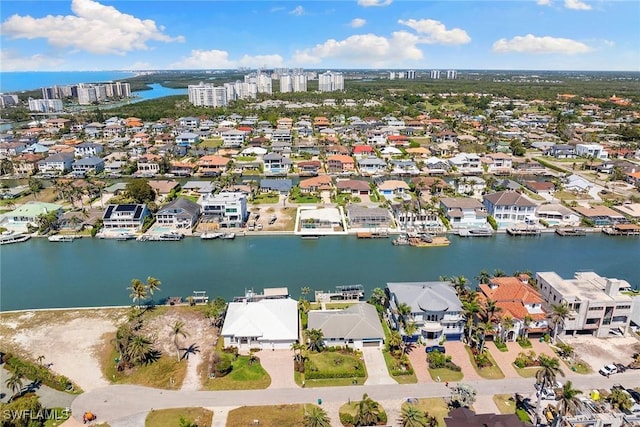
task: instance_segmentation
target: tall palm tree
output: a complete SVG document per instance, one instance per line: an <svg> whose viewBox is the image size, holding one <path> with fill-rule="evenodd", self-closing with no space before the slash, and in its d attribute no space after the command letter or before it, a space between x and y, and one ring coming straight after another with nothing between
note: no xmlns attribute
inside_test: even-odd
<svg viewBox="0 0 640 427"><path fill-rule="evenodd" d="M540 410L542 394L542 391L549 386L555 385L557 376L559 375L564 376L564 372L560 368L560 360L556 357L550 357L543 354L538 355L538 361L540 367L536 373L536 383L539 387L539 391L537 395L536 411L536 415L539 421L541 419Z"/></svg>
<svg viewBox="0 0 640 427"><path fill-rule="evenodd" d="M399 419L400 425L403 427L423 427L427 426L428 421L424 413L418 409L418 407L412 404L407 404L402 406L401 413Z"/></svg>
<svg viewBox="0 0 640 427"><path fill-rule="evenodd" d="M304 332L307 340L307 348L312 351L316 351L320 352L324 347L324 336L322 331L318 329L310 329Z"/></svg>
<svg viewBox="0 0 640 427"><path fill-rule="evenodd" d="M529 336L529 332L530 326L533 321L533 317L528 314L526 315L525 315L522 322L523 326L521 330L521 336L526 340L528 340Z"/></svg>
<svg viewBox="0 0 640 427"><path fill-rule="evenodd" d="M305 405L304 423L304 427L330 427L331 425L330 419L326 411L322 408L318 406L314 405Z"/></svg>
<svg viewBox="0 0 640 427"><path fill-rule="evenodd" d="M185 325L183 321L177 319L172 326L171 335L173 337L173 341L176 348L177 356L178 360L180 360L180 355L178 337L181 336L185 338L190 335L185 329Z"/></svg>
<svg viewBox="0 0 640 427"><path fill-rule="evenodd" d="M160 289L161 281L156 278L149 276L146 281L146 288L150 296L153 296L155 291L160 291Z"/></svg>
<svg viewBox="0 0 640 427"><path fill-rule="evenodd" d="M482 308L483 320L486 322L492 322L496 314L502 311L501 307L497 306L497 301L490 298L487 298L484 303Z"/></svg>
<svg viewBox="0 0 640 427"><path fill-rule="evenodd" d="M17 396L20 392L23 386L23 373L18 369L13 372L11 376L9 376L5 382L6 387L12 390L13 394L12 399Z"/></svg>
<svg viewBox="0 0 640 427"><path fill-rule="evenodd" d="M483 270L479 271L481 272L475 277L477 281L478 279L479 284L487 284L490 282L491 276L489 272L488 271L483 269Z"/></svg>
<svg viewBox="0 0 640 427"><path fill-rule="evenodd" d="M291 348L294 352L294 363L298 372L302 372L304 364L303 366L304 361L302 353L304 346L297 342L295 342L291 344Z"/></svg>
<svg viewBox="0 0 640 427"><path fill-rule="evenodd" d="M371 399L367 393L363 394L362 400L358 404L357 412L354 418L354 426L372 426L377 424L381 412L379 403Z"/></svg>
<svg viewBox="0 0 640 427"><path fill-rule="evenodd" d="M131 282L131 286L127 288L131 291L130 297L134 303L138 302L137 306L140 307L140 303L147 298L147 290L143 283L138 279L133 279Z"/></svg>
<svg viewBox="0 0 640 427"><path fill-rule="evenodd" d="M508 335L509 331L513 328L514 324L513 318L511 316L507 315L500 319L500 330L501 338L502 342L506 342Z"/></svg>
<svg viewBox="0 0 640 427"><path fill-rule="evenodd" d="M619 388L612 389L611 395L607 396L606 401L611 404L612 408L620 410L628 410L632 407L634 403L632 399L628 393Z"/></svg>
<svg viewBox="0 0 640 427"><path fill-rule="evenodd" d="M506 277L506 273L503 270L499 269L495 269L493 275L493 277Z"/></svg>
<svg viewBox="0 0 640 427"><path fill-rule="evenodd" d="M569 306L565 303L560 304L556 304L552 305L551 310L549 317L554 326L553 333L553 342L556 342L558 331L559 333L559 328L563 328L565 321L569 315Z"/></svg>
<svg viewBox="0 0 640 427"><path fill-rule="evenodd" d="M452 278L452 283L459 297L463 296L466 291L466 285L469 281L463 276L459 276Z"/></svg>
<svg viewBox="0 0 640 427"><path fill-rule="evenodd" d="M582 394L582 391L572 388L572 381L568 381L562 388L559 399L558 406L559 413L563 416L571 415L575 415L577 411L581 406L581 402L579 398L578 399L578 394Z"/></svg>
<svg viewBox="0 0 640 427"><path fill-rule="evenodd" d="M387 301L387 297L385 291L381 288L375 288L372 292L369 302L373 305L378 305L383 307L385 306Z"/></svg>
<svg viewBox="0 0 640 427"><path fill-rule="evenodd" d="M463 307L463 313L466 319L467 337L468 342L470 342L476 320L477 314L481 311L481 307L477 300L475 299L468 301L464 301L462 305Z"/></svg>

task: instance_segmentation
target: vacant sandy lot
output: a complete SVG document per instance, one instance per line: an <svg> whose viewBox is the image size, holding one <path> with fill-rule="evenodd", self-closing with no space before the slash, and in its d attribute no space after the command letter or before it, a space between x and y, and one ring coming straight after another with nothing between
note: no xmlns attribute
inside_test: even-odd
<svg viewBox="0 0 640 427"><path fill-rule="evenodd" d="M612 363L621 363L627 366L631 361L632 355L640 350L640 341L635 337L596 338L595 337L563 337L563 341L574 347L575 353L577 355L590 365L593 370L596 371L605 364Z"/></svg>

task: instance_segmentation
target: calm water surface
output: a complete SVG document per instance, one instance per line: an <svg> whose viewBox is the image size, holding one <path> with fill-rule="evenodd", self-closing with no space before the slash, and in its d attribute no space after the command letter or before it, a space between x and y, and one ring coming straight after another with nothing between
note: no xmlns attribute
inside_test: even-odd
<svg viewBox="0 0 640 427"><path fill-rule="evenodd" d="M210 296L221 296L227 299L240 295L250 288L260 291L265 287L287 286L291 294L297 298L301 287L330 290L341 284L363 284L368 291L389 281L437 280L440 276L463 275L472 280L480 270L500 269L511 275L515 270L555 271L565 278L572 277L575 271L593 270L604 276L626 279L635 287L640 286L640 239L607 237L600 235L562 238L552 235L528 238L516 238L500 235L492 238L459 238L451 235L452 244L448 247L436 248L394 247L389 239L364 241L351 237L324 237L317 240L305 240L291 236L270 236L240 237L232 241L202 241L196 238L189 238L179 242L124 242L84 238L70 243L52 243L44 239L32 239L26 243L2 246L0 250L0 310L35 308L116 305L130 305L127 288L132 278L158 277L162 282L162 290L157 298L191 295L194 290L206 290Z"/></svg>

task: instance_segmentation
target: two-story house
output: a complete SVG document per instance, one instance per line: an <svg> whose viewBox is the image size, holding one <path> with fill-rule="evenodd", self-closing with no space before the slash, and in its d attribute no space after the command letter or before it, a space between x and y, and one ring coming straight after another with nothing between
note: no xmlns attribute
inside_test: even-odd
<svg viewBox="0 0 640 427"><path fill-rule="evenodd" d="M111 204L107 206L102 218L104 227L106 231L115 230L138 231L143 227L145 217L149 216L150 212L145 204Z"/></svg>
<svg viewBox="0 0 640 427"><path fill-rule="evenodd" d="M397 180L386 180L378 185L378 192L384 197L392 201L396 197L401 197L406 194L410 191L410 187L405 181Z"/></svg>
<svg viewBox="0 0 640 427"><path fill-rule="evenodd" d="M462 173L464 175L469 175L482 174L484 170L483 169L481 159L479 156L473 153L460 153L449 159L448 160L452 167L456 168L458 172Z"/></svg>
<svg viewBox="0 0 640 427"><path fill-rule="evenodd" d="M348 155L333 155L328 157L327 158L327 171L330 173L349 173L355 171L355 163L352 157Z"/></svg>
<svg viewBox="0 0 640 427"><path fill-rule="evenodd" d="M139 157L137 161L137 171L138 175L143 176L153 176L160 173L160 167L161 157L157 155L151 154L146 154Z"/></svg>
<svg viewBox="0 0 640 427"><path fill-rule="evenodd" d="M60 175L65 173L71 170L74 158L72 153L57 153L49 156L42 160L38 162L38 169L40 173L47 174Z"/></svg>
<svg viewBox="0 0 640 427"><path fill-rule="evenodd" d="M381 159L377 157L366 157L358 160L357 162L359 170L361 174L366 176L379 174L385 171L387 167L386 161Z"/></svg>
<svg viewBox="0 0 640 427"><path fill-rule="evenodd" d="M487 213L483 205L478 200L471 198L440 198L440 207L444 212L445 217L449 220L450 226L455 229L458 228L475 228L486 227L487 223Z"/></svg>
<svg viewBox="0 0 640 427"><path fill-rule="evenodd" d="M196 144L200 142L200 138L199 134L190 132L184 132L176 136L175 141L176 144L182 146L190 146Z"/></svg>
<svg viewBox="0 0 640 427"><path fill-rule="evenodd" d="M72 165L73 173L79 176L85 176L89 174L97 174L104 170L105 164L104 160L101 158L93 156L94 157L84 157L80 159L74 161Z"/></svg>
<svg viewBox="0 0 640 427"><path fill-rule="evenodd" d="M241 148L245 141L247 133L243 131L236 129L231 129L221 133L221 137L223 142L222 145L225 148Z"/></svg>
<svg viewBox="0 0 640 427"><path fill-rule="evenodd" d="M172 227L178 229L191 229L196 223L200 213L201 208L199 204L187 199L181 197L174 200L156 212L156 223L159 225Z"/></svg>
<svg viewBox="0 0 640 427"><path fill-rule="evenodd" d="M292 163L291 159L283 156L279 154L271 152L263 156L264 174L267 175L286 175L290 170Z"/></svg>
<svg viewBox="0 0 640 427"><path fill-rule="evenodd" d="M203 194L200 198L198 202L202 208L202 214L209 220L216 222L222 227L240 227L245 223L248 218L247 201L247 196L240 192L228 192L224 191L217 194Z"/></svg>
<svg viewBox="0 0 640 427"><path fill-rule="evenodd" d="M100 144L89 142L85 142L79 144L74 147L74 157L92 157L99 156L104 150L102 145Z"/></svg>
<svg viewBox="0 0 640 427"><path fill-rule="evenodd" d="M528 220L534 219L537 205L531 200L516 191L504 191L500 192L483 195L483 204L488 214L492 216L496 221L499 227L503 228L518 223L524 223Z"/></svg>

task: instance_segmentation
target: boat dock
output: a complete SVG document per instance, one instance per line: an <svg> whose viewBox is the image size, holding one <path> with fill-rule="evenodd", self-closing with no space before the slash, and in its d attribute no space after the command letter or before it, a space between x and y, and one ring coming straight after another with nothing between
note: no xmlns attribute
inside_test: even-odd
<svg viewBox="0 0 640 427"><path fill-rule="evenodd" d="M506 229L507 233L508 234L512 236L537 236L541 234L541 232L539 228L531 227L522 228L516 227L510 227Z"/></svg>
<svg viewBox="0 0 640 427"><path fill-rule="evenodd" d="M633 224L618 224L612 227L608 227L603 229L603 233L614 236L640 236L640 226Z"/></svg>
<svg viewBox="0 0 640 427"><path fill-rule="evenodd" d="M576 228L556 228L555 233L559 235L564 237L567 236L586 236L586 231L582 229Z"/></svg>
<svg viewBox="0 0 640 427"><path fill-rule="evenodd" d="M440 247L447 246L451 243L446 237L440 236L434 236L427 240L422 238L410 237L409 240L409 245L415 247Z"/></svg>
<svg viewBox="0 0 640 427"><path fill-rule="evenodd" d="M485 228L476 228L474 229L460 229L456 231L456 234L461 237L490 237L494 235L493 230Z"/></svg>
<svg viewBox="0 0 640 427"><path fill-rule="evenodd" d="M332 292L319 291L315 291L315 302L326 302L339 300L346 301L358 301L364 299L364 287L360 284L355 285L346 285L336 286L336 291Z"/></svg>
<svg viewBox="0 0 640 427"><path fill-rule="evenodd" d="M356 233L357 238L362 239L367 239L384 238L388 238L389 236L388 232L383 230L384 231L359 232Z"/></svg>

